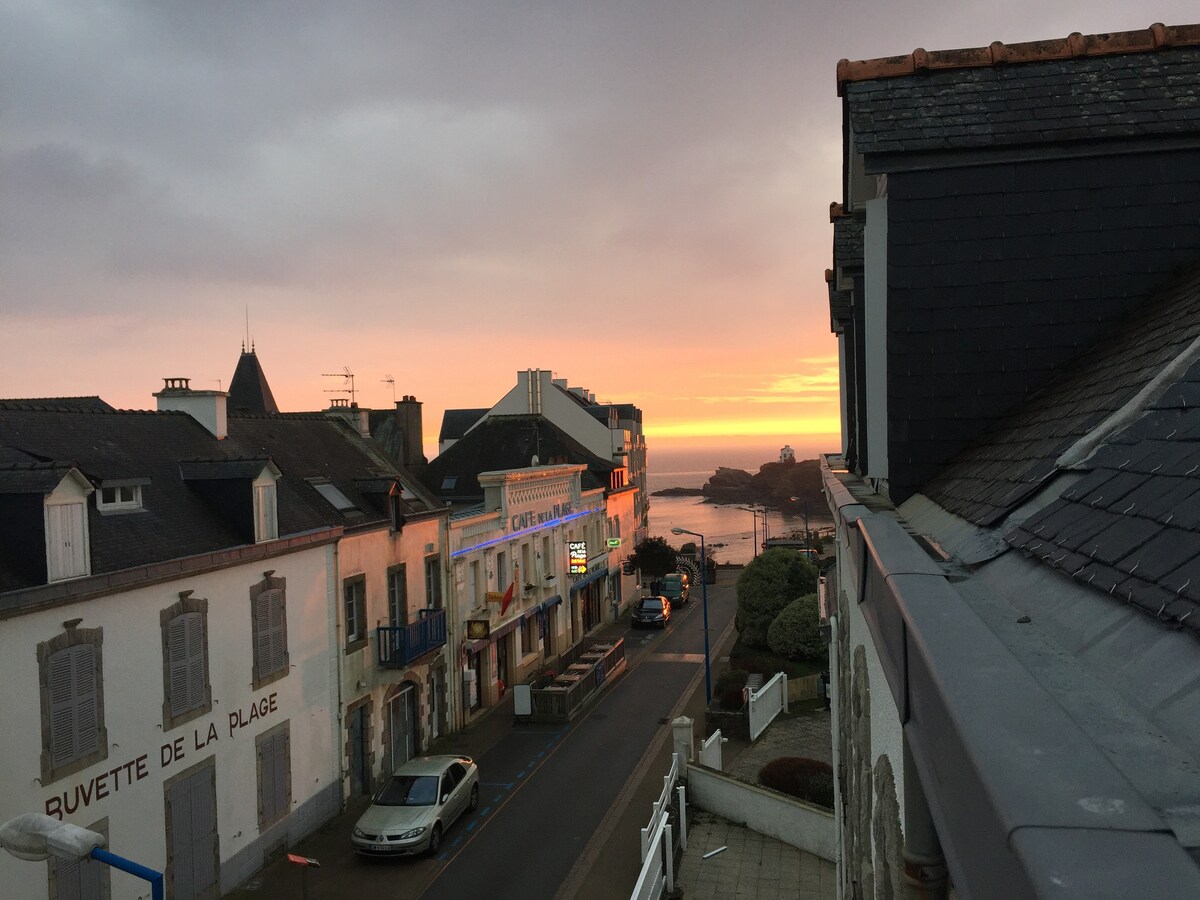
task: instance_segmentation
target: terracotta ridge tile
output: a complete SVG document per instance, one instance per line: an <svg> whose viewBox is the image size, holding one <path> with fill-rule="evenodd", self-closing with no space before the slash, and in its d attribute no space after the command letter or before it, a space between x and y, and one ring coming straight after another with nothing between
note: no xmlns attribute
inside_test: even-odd
<svg viewBox="0 0 1200 900"><path fill-rule="evenodd" d="M1143 30L1085 35L1075 32L1065 38L1008 44L997 41L986 47L933 51L918 48L908 55L853 61L842 58L837 64L837 95L844 96L844 83L905 76L926 71L986 67L999 65L1123 54L1152 52L1164 48L1194 46L1200 45L1200 24L1171 26L1156 23Z"/></svg>

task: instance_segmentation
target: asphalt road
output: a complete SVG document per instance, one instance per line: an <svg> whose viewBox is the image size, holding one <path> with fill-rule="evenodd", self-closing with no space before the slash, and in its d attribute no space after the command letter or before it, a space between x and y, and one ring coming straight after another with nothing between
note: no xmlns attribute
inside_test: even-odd
<svg viewBox="0 0 1200 900"><path fill-rule="evenodd" d="M670 719L694 693L704 660L701 592L696 589L690 603L676 611L667 630L625 630L627 668L580 717L568 725L523 725L494 720L496 738L474 756L482 774L479 810L466 814L448 830L439 857L402 860L360 859L351 852L347 833L366 802L356 802L292 851L320 858L322 868L311 871L308 900L362 900L367 897L400 900L551 900L556 897L628 897L639 871L638 828L648 822L651 795L657 796L669 763ZM230 896L239 900L295 900L302 897L304 872L279 860ZM709 588L709 622L714 664L718 642L736 611L732 578Z"/></svg>
<svg viewBox="0 0 1200 900"><path fill-rule="evenodd" d="M628 669L586 713L567 727L517 726L478 761L485 790L477 817L455 826L448 841L445 863L418 896L427 900L458 900L462 898L552 898L577 864L589 865L584 852L660 731L669 729L669 718L703 664L703 629L700 591L687 606L677 610L666 633L631 629L625 635ZM714 642L733 617L734 599L732 585L711 586L709 597L710 632ZM610 876L631 890L637 873L613 870ZM627 836L636 846L637 832ZM649 775L657 781L664 772Z"/></svg>

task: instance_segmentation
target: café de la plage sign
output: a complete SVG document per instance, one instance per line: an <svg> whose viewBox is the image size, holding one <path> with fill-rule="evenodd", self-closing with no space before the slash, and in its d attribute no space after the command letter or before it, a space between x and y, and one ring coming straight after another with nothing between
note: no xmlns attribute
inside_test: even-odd
<svg viewBox="0 0 1200 900"><path fill-rule="evenodd" d="M568 541L569 569L569 574L574 576L579 575L586 575L588 570L588 561L587 542L584 540Z"/></svg>

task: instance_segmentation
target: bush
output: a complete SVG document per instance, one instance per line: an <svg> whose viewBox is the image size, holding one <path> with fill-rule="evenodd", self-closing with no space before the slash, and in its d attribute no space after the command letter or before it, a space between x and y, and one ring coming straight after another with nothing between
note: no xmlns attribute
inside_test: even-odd
<svg viewBox="0 0 1200 900"><path fill-rule="evenodd" d="M722 709L729 711L736 711L741 710L744 704L744 681L742 685L729 684L718 692L718 700Z"/></svg>
<svg viewBox="0 0 1200 900"><path fill-rule="evenodd" d="M721 674L718 678L714 688L718 693L727 687L734 686L740 688L745 686L749 673L743 669L732 669Z"/></svg>
<svg viewBox="0 0 1200 900"><path fill-rule="evenodd" d="M764 681L782 670L789 678L798 678L818 673L827 664L824 659L815 664L807 661L790 659L767 650L762 650L750 647L738 640L730 652L730 665L748 672L764 675Z"/></svg>
<svg viewBox="0 0 1200 900"><path fill-rule="evenodd" d="M801 554L782 548L773 548L762 553L745 567L738 579L736 625L741 641L751 646L765 649L769 646L767 636L769 626L784 608L795 599L816 591L818 575L817 567Z"/></svg>
<svg viewBox="0 0 1200 900"><path fill-rule="evenodd" d="M833 778L832 767L823 761L801 757L781 757L770 761L763 766L758 775L759 783L769 788L830 809L834 809Z"/></svg>
<svg viewBox="0 0 1200 900"><path fill-rule="evenodd" d="M773 652L791 659L806 659L819 662L826 654L826 649L821 637L817 594L811 594L800 598L787 605L771 623L767 630L767 644Z"/></svg>

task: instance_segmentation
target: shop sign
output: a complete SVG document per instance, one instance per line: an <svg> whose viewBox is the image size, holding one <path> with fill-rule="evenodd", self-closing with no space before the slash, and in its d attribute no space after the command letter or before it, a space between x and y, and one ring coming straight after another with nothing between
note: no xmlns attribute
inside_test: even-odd
<svg viewBox="0 0 1200 900"><path fill-rule="evenodd" d="M568 541L569 561L569 575L586 575L588 570L588 560L587 541Z"/></svg>
<svg viewBox="0 0 1200 900"><path fill-rule="evenodd" d="M487 620L466 620L467 636L468 640L481 640L489 638L490 634L490 622Z"/></svg>

